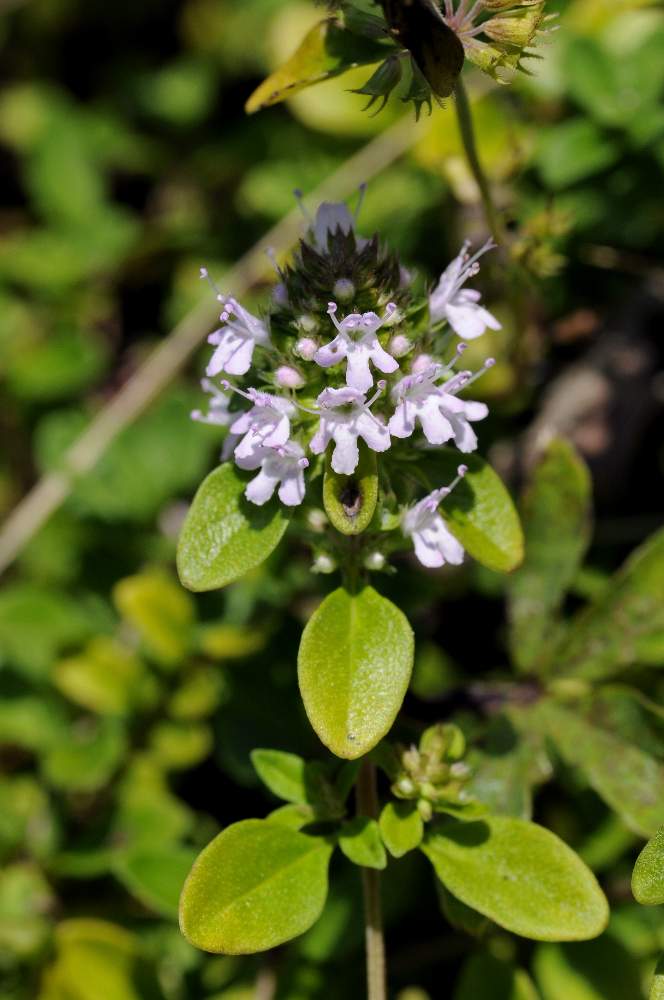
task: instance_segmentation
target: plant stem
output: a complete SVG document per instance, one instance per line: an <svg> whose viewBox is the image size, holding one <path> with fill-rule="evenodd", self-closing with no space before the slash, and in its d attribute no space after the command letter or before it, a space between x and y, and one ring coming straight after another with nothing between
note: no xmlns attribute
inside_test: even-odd
<svg viewBox="0 0 664 1000"><path fill-rule="evenodd" d="M489 184L480 161L476 142L471 110L466 89L461 76L457 80L455 91L455 104L458 123L462 141L468 162L475 180L479 189L487 225L496 243L503 244L505 237L504 230L493 202Z"/></svg>
<svg viewBox="0 0 664 1000"><path fill-rule="evenodd" d="M364 904L367 982L367 1000L387 1000L385 951L383 934L380 891L380 875L378 870L370 868L362 868L362 879ZM356 789L357 813L374 819L378 818L378 804L375 765L366 758L361 766Z"/></svg>

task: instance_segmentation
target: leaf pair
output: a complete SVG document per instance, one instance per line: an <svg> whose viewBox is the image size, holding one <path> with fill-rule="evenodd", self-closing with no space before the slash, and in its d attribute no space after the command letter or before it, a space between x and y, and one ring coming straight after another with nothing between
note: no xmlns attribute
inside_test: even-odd
<svg viewBox="0 0 664 1000"><path fill-rule="evenodd" d="M508 817L488 817L480 822L445 821L428 833L422 847L442 884L459 900L513 933L538 940L553 941L583 940L601 934L608 919L608 904L593 875L578 856L550 831L531 823ZM267 820L244 820L226 829L200 854L184 886L179 914L183 932L193 945L208 951L230 954L249 953L274 947L306 931L319 918L326 900L328 866L333 847L328 838L307 835ZM375 822L361 816L342 827L338 843L343 851L355 863L378 868L385 866L384 850ZM394 837L393 817L381 819L380 829L389 829L388 838ZM403 846L404 827L395 839Z"/></svg>

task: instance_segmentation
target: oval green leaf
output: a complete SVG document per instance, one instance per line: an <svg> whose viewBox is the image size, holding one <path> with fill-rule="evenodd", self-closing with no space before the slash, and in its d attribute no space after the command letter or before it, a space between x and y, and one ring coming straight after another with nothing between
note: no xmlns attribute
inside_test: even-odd
<svg viewBox="0 0 664 1000"><path fill-rule="evenodd" d="M313 614L303 633L298 658L298 673L300 689L309 720L320 739L337 756L352 759L362 756L375 746L391 727L405 696L412 671L414 643L412 630L403 612L369 586L352 595L342 587L330 594Z"/></svg>
<svg viewBox="0 0 664 1000"><path fill-rule="evenodd" d="M237 579L264 561L276 547L287 528L288 518L285 509L272 500L262 507L247 502L243 495L246 483L234 465L226 464L216 469L204 480L196 494L185 521L179 540L177 558L178 573L184 586L193 591L205 591L220 588Z"/></svg>
<svg viewBox="0 0 664 1000"><path fill-rule="evenodd" d="M664 1000L664 957L659 959L659 961L655 970L649 993L649 1000Z"/></svg>
<svg viewBox="0 0 664 1000"><path fill-rule="evenodd" d="M432 863L437 875L450 892L463 902L508 930L527 938L548 941L569 941L593 938L605 929L609 915L608 904L592 872L570 848L550 831L538 825L514 817L487 817L481 821L469 824L450 819L427 836L422 849Z"/></svg>
<svg viewBox="0 0 664 1000"><path fill-rule="evenodd" d="M178 913L178 902L185 879L191 868L196 856L195 851L187 847L175 844L166 845L154 844L148 848L139 846L135 849L120 853L114 861L113 870L116 877L132 895L149 909L167 918L175 918Z"/></svg>
<svg viewBox="0 0 664 1000"><path fill-rule="evenodd" d="M327 869L332 848L322 839L304 835L285 826L261 820L245 820L230 826L216 837L200 854L185 883L180 902L180 926L185 937L196 947L209 952L227 954L249 954L270 949L303 933L318 919L325 903L328 886Z"/></svg>
<svg viewBox="0 0 664 1000"><path fill-rule="evenodd" d="M591 482L587 467L567 440L556 439L551 442L534 471L531 482L523 497L523 524L526 542L524 563L510 578L508 584L508 603L511 628L510 645L514 662L520 669L527 670L550 657L552 625L586 551L590 535Z"/></svg>
<svg viewBox="0 0 664 1000"><path fill-rule="evenodd" d="M258 776L263 783L274 795L288 802L298 804L304 804L308 802L305 778L306 762L298 755L286 752L268 749L254 749L250 755L252 764Z"/></svg>
<svg viewBox="0 0 664 1000"><path fill-rule="evenodd" d="M378 493L378 482L376 454L361 443L360 448L360 458L355 472L350 475L343 475L335 472L327 459L323 485L323 499L325 510L333 526L341 533L347 535L355 535L362 532L368 527L376 508Z"/></svg>
<svg viewBox="0 0 664 1000"><path fill-rule="evenodd" d="M643 996L640 969L634 957L620 940L609 932L596 941L564 945L548 944L539 946L535 954L534 969L544 1000L628 1000L637 1000Z"/></svg>
<svg viewBox="0 0 664 1000"><path fill-rule="evenodd" d="M420 845L424 831L424 826L422 818L415 804L410 802L402 801L387 802L380 815L379 822L380 832L385 845L392 856L399 858Z"/></svg>
<svg viewBox="0 0 664 1000"><path fill-rule="evenodd" d="M343 854L356 865L382 870L387 866L387 858L385 850L376 821L366 816L357 816L342 825L339 837L339 846Z"/></svg>
<svg viewBox="0 0 664 1000"><path fill-rule="evenodd" d="M440 506L440 510L449 528L471 557L488 568L500 572L510 572L521 564L524 553L524 541L520 520L512 500L501 479L487 463L477 455L463 455L463 461L468 467L467 474ZM425 468L433 488L442 487L454 479L459 462L459 453L450 449L441 449L427 457Z"/></svg>
<svg viewBox="0 0 664 1000"><path fill-rule="evenodd" d="M664 825L646 845L638 856L632 876L632 889L634 896L638 902L644 905L653 905L664 904Z"/></svg>

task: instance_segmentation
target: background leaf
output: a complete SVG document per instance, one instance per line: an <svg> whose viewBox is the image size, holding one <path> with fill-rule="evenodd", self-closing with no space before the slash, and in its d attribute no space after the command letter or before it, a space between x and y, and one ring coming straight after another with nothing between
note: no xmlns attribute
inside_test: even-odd
<svg viewBox="0 0 664 1000"><path fill-rule="evenodd" d="M547 660L551 654L551 645L556 636L554 623L563 600L587 549L590 536L590 516L591 484L587 468L570 444L560 438L551 442L533 471L532 480L523 498L522 520L525 536L525 560L508 581L508 606L510 622L510 648L514 662L521 670L534 669L539 659Z"/></svg>
<svg viewBox="0 0 664 1000"><path fill-rule="evenodd" d="M657 832L642 850L637 859L632 876L632 891L638 902L644 905L651 905L664 904L664 825Z"/></svg>

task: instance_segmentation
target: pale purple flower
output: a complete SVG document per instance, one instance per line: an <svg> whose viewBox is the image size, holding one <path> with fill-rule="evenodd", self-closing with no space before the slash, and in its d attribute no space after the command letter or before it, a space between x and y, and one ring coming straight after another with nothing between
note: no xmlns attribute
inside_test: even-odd
<svg viewBox="0 0 664 1000"><path fill-rule="evenodd" d="M255 344L269 344L269 333L264 323L246 310L235 299L217 295L218 299L224 304L220 319L224 325L212 333L208 338L208 342L216 347L206 369L207 376L214 376L223 371L235 375L244 375L251 366Z"/></svg>
<svg viewBox="0 0 664 1000"><path fill-rule="evenodd" d="M334 439L335 445L331 461L332 467L336 473L349 475L356 469L359 460L358 437L362 438L372 451L381 452L388 450L391 442L388 429L370 410L370 406L384 388L384 382L378 393L367 402L363 393L353 387L329 388L322 391L318 397L320 418L319 427L309 446L313 454L322 454L330 441Z"/></svg>
<svg viewBox="0 0 664 1000"><path fill-rule="evenodd" d="M232 434L243 435L234 452L236 459L245 459L253 457L261 448L274 448L284 445L290 437L290 418L295 412L295 406L286 399L253 388L246 391L234 389L253 403L252 407L236 418L230 429Z"/></svg>
<svg viewBox="0 0 664 1000"><path fill-rule="evenodd" d="M398 438L406 438L412 436L418 420L429 445L441 445L452 439L461 452L468 453L477 448L477 437L469 422L481 420L487 416L488 408L485 403L458 399L456 393L470 381L470 372L462 372L440 385L435 382L445 370L442 366L434 365L425 372L404 377L394 387L391 394L397 408L387 424L390 434Z"/></svg>
<svg viewBox="0 0 664 1000"><path fill-rule="evenodd" d="M405 512L402 522L402 530L406 537L412 538L416 556L422 565L431 568L438 568L445 564L459 565L463 562L464 550L460 542L451 534L438 510L439 504L450 492L467 471L467 466L459 466L457 477L450 486L435 490Z"/></svg>
<svg viewBox="0 0 664 1000"><path fill-rule="evenodd" d="M304 470L309 464L300 445L293 441L289 441L279 447L258 449L250 456L238 459L238 465L244 469L255 469L260 467L260 472L248 484L245 490L245 497L253 503L260 506L266 503L273 495L278 486L278 498L287 506L296 506L302 503L305 493Z"/></svg>
<svg viewBox="0 0 664 1000"><path fill-rule="evenodd" d="M191 419L201 423L219 426L225 426L231 422L234 417L228 411L230 400L228 396L224 393L209 379L203 378L200 385L210 396L207 413L197 409L190 412Z"/></svg>
<svg viewBox="0 0 664 1000"><path fill-rule="evenodd" d="M491 313L479 304L480 296L479 291L461 288L465 282L479 272L479 257L496 245L489 239L473 256L468 255L469 241L464 242L459 254L447 267L429 298L430 318L433 324L445 318L457 335L466 340L474 339L482 335L487 327L496 330L501 328L500 323Z"/></svg>
<svg viewBox="0 0 664 1000"><path fill-rule="evenodd" d="M337 304L331 301L328 306L328 312L338 331L337 335L332 341L318 349L313 358L322 367L332 367L347 359L346 378L348 386L364 393L373 385L373 377L369 365L370 360L382 373L392 373L399 367L398 363L380 344L377 334L378 329L391 318L396 308L395 303L388 303L384 317L380 317L374 312L348 314L340 323L336 318Z"/></svg>

